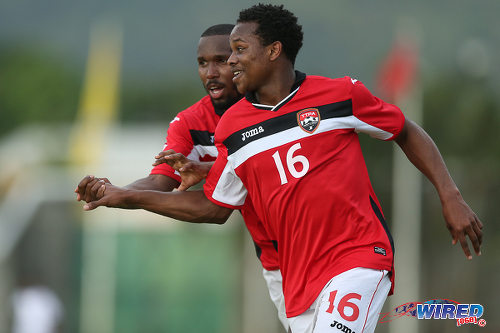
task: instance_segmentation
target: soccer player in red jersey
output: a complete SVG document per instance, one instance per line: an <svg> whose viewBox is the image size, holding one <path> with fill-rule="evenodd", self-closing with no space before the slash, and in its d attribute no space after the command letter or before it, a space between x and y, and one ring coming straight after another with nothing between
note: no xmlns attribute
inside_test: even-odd
<svg viewBox="0 0 500 333"><path fill-rule="evenodd" d="M222 114L243 96L238 92L232 80L233 74L227 61L231 53L229 42L229 35L235 25L229 24L220 24L208 28L201 36L198 46L197 62L199 75L207 94L201 100L179 113L170 123L164 148L165 152L178 152L191 160L190 165L184 166L190 169L192 177L186 181L185 175L182 184L180 174L167 164L156 164L148 176L123 187L129 190L151 190L165 192L169 192L176 188L182 190L204 178L203 173L207 174L217 155L217 150L213 141L214 132ZM246 207L241 210L246 225L253 239L257 254L263 267L263 274L270 293L271 298L278 310L279 318L285 329L289 329L284 311L283 293L276 249L273 242L269 238L264 228L248 203ZM89 202L96 199L97 190L104 183L110 184L109 179L87 176L81 180L76 189L77 199Z"/></svg>
<svg viewBox="0 0 500 333"><path fill-rule="evenodd" d="M213 141L214 132L222 114L232 105L240 99L242 95L238 93L232 81L232 73L226 61L231 52L227 39L234 25L230 24L220 24L209 28L200 36L197 59L199 76L208 94L199 101L178 114L170 123L167 134L164 150L174 150L196 161L215 161L217 154ZM154 167L148 176L123 187L127 189L146 190L171 191L180 185L181 178L177 172L166 164L162 164ZM100 185L99 179L109 182L106 178L97 178L87 175L79 184L76 191L78 200L91 201L93 194L92 187L96 185L94 189Z"/></svg>
<svg viewBox="0 0 500 333"><path fill-rule="evenodd" d="M264 224L270 239L276 240L287 314L292 332L329 332L333 329L356 332L373 332L383 303L393 287L393 243L377 199L370 183L358 140L358 133L362 132L382 140L395 140L412 163L432 182L439 195L446 223L455 244L459 241L467 258L472 258L466 236L470 239L476 254L480 254L482 238L482 224L463 199L451 177L435 144L425 131L409 119L395 106L384 102L371 94L361 82L349 77L337 79L306 75L294 70L295 58L302 44L302 31L296 17L281 6L259 4L242 11L230 37L232 53L228 61L234 73L233 81L241 93L246 92L246 97L234 105L224 114L216 129L215 142L219 155L207 178L203 191L168 193L125 191L106 185L99 186L99 200L85 204L84 209L89 210L102 206L133 209L139 208L191 222L224 223L233 209L241 209L250 201L259 219Z"/></svg>

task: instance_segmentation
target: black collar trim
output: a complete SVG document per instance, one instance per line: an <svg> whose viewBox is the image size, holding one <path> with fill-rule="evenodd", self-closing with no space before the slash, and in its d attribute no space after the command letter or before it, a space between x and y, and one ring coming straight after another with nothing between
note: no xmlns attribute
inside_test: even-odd
<svg viewBox="0 0 500 333"><path fill-rule="evenodd" d="M278 110L295 96L301 85L306 78L306 74L302 72L296 70L295 73L296 76L295 81L290 91L290 94L277 104L274 106L259 104L254 92L250 92L245 95L245 98L255 107L259 109L274 111Z"/></svg>

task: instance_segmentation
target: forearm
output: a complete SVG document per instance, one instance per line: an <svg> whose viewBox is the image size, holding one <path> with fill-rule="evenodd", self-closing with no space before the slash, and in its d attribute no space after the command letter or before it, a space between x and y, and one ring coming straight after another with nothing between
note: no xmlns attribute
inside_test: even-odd
<svg viewBox="0 0 500 333"><path fill-rule="evenodd" d="M159 174L152 174L147 177L137 180L128 185L124 186L124 189L135 190L150 190L155 191L170 192L179 186L179 182L167 176Z"/></svg>
<svg viewBox="0 0 500 333"><path fill-rule="evenodd" d="M442 202L451 197L460 196L459 190L450 175L442 157L435 143L423 129L410 120L406 120L405 129L396 140L399 145L410 161L413 164L429 179L436 189Z"/></svg>
<svg viewBox="0 0 500 333"><path fill-rule="evenodd" d="M184 221L198 223L208 223L223 224L231 214L232 210L227 208L221 207L213 203L207 199L203 191L193 191L166 193L155 191L146 190L142 191L132 190L123 191L123 201L126 207L121 208L136 209L142 209L165 216Z"/></svg>
<svg viewBox="0 0 500 333"><path fill-rule="evenodd" d="M453 239L453 244L460 243L465 254L468 259L473 259L466 238L468 236L477 255L481 254L480 248L482 241L482 223L463 199L457 187L453 181L448 171L441 155L436 145L427 133L421 128L410 120L406 120L403 130L396 141L412 163L432 182L438 193L441 201L443 213L447 227Z"/></svg>

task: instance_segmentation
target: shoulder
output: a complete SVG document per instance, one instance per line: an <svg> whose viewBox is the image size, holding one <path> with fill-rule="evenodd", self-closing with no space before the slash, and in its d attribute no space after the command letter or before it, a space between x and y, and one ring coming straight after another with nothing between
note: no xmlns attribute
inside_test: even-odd
<svg viewBox="0 0 500 333"><path fill-rule="evenodd" d="M191 130L208 130L213 133L219 118L215 113L209 97L205 96L194 104L180 112L170 121L168 129L168 136L174 136L191 137Z"/></svg>
<svg viewBox="0 0 500 333"><path fill-rule="evenodd" d="M197 102L184 110L178 113L174 119L170 122L169 131L185 131L189 130L206 131L214 133L215 129L220 118L215 112L209 96L205 96Z"/></svg>
<svg viewBox="0 0 500 333"><path fill-rule="evenodd" d="M353 85L360 81L350 76L346 76L338 78L332 78L323 76L311 75L307 75L306 80L303 82L308 84L309 86L314 85L320 86L321 85L326 85L329 87L333 86L336 87L344 87L348 89L351 89Z"/></svg>
<svg viewBox="0 0 500 333"><path fill-rule="evenodd" d="M374 103L376 98L362 82L356 78L350 76L346 76L341 78L332 78L316 76L311 76L311 81L310 86L317 88L312 88L316 93L323 88L324 90L320 91L331 97L333 96L337 99L342 100L351 100L354 105L364 104L369 103L369 104Z"/></svg>
<svg viewBox="0 0 500 333"><path fill-rule="evenodd" d="M253 108L253 106L246 98L242 98L234 104L225 111L221 118L221 121L228 119L232 119L236 118L240 116L240 112L244 110L249 110Z"/></svg>
<svg viewBox="0 0 500 333"><path fill-rule="evenodd" d="M348 76L337 78L331 78L322 76L308 75L300 88L297 97L297 102L314 105L324 105L352 99L352 91L353 87L358 81Z"/></svg>
<svg viewBox="0 0 500 333"><path fill-rule="evenodd" d="M209 96L205 96L194 104L187 108L177 114L178 120L188 121L192 119L198 119L216 115L214 108L212 104Z"/></svg>
<svg viewBox="0 0 500 333"><path fill-rule="evenodd" d="M237 125L240 120L245 118L245 114L253 110L253 105L249 101L243 98L237 102L227 109L222 116L219 124L224 125L224 127L229 127L231 128Z"/></svg>
<svg viewBox="0 0 500 333"><path fill-rule="evenodd" d="M351 92L354 86L360 82L352 77L348 76L337 78L332 78L323 76L311 75L307 75L306 79L302 85L303 89L308 91L323 92L330 92L334 91L338 94L344 95L345 94L350 95Z"/></svg>
<svg viewBox="0 0 500 333"><path fill-rule="evenodd" d="M233 133L237 131L246 126L246 124L250 121L252 117L254 108L250 102L244 98L243 98L231 106L222 116L216 129L216 138L222 141Z"/></svg>

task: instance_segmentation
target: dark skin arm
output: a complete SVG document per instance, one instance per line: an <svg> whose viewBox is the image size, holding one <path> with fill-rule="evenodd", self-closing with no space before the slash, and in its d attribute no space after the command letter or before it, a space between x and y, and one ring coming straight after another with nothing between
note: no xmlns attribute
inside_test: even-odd
<svg viewBox="0 0 500 333"><path fill-rule="evenodd" d="M481 255L482 231L483 225L476 215L463 199L456 185L450 175L441 155L436 145L427 133L419 126L407 118L404 127L401 133L395 140L411 162L429 179L436 189L441 202L443 215L448 229L453 239L452 244L460 243L465 254L468 259L473 259L466 238L468 236L477 255Z"/></svg>
<svg viewBox="0 0 500 333"><path fill-rule="evenodd" d="M202 191L193 191L181 193L161 193L171 191L179 186L178 182L166 176L160 175L150 175L150 176L136 181L122 188L114 186L105 178L96 178L92 176L87 176L81 181L76 190L78 200L84 200L89 203L84 206L84 210L92 210L100 206L128 209L144 209L162 215L181 220L198 223L214 223L221 224L225 222L233 210L221 207L208 200ZM182 190L186 189L205 178L213 163L209 162L205 163L192 161L183 156L172 151L167 151L159 154L156 158L163 160L160 162L156 161L153 165L167 162L163 157L168 155L175 154L173 161L167 161L177 170L182 174L183 182L179 188L183 186Z"/></svg>
<svg viewBox="0 0 500 333"><path fill-rule="evenodd" d="M123 187L124 189L143 190L150 190L166 192L170 192L179 186L179 182L167 176L159 174L152 174L147 177L137 180L130 184ZM107 178L100 178L89 175L82 179L75 190L77 194L77 201L83 200L87 202L97 200L97 192L101 185L105 184L111 184Z"/></svg>
<svg viewBox="0 0 500 333"><path fill-rule="evenodd" d="M198 162L187 159L185 156L172 150L167 150L159 153L156 157L153 167L165 162L181 173L182 179L182 184L174 179L164 175L158 174L153 174L138 180L122 188L137 190L149 190L167 192L172 192L176 187L180 191L184 191L206 178L213 162ZM82 179L75 190L77 194L77 201L83 200L87 202L97 200L96 192L103 183L111 184L107 178L99 178L89 175Z"/></svg>
<svg viewBox="0 0 500 333"><path fill-rule="evenodd" d="M222 207L215 204L206 197L203 191L191 191L175 192L171 193L146 190L129 190L116 187L110 184L101 184L97 192L97 196L99 200L90 202L84 205L84 210L92 210L100 206L127 209L143 209L155 213L180 220L197 223L209 223L222 224L226 222L233 210L228 208Z"/></svg>
<svg viewBox="0 0 500 333"><path fill-rule="evenodd" d="M170 192L179 186L180 183L174 179L164 175L160 174L152 174L144 178L137 180L130 184L125 186L124 189L141 190L150 190L166 192Z"/></svg>

